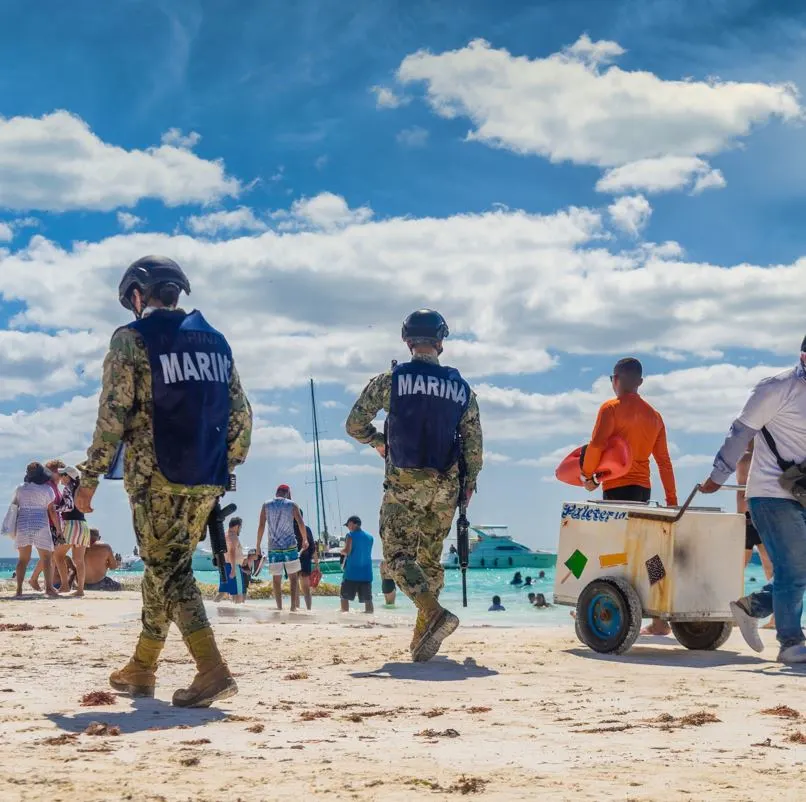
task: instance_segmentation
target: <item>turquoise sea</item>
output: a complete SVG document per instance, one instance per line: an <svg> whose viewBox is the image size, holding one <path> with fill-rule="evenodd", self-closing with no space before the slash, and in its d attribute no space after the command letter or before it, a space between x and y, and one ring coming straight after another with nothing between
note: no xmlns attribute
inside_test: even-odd
<svg viewBox="0 0 806 802"><path fill-rule="evenodd" d="M533 572L533 588L514 587L510 583L515 571L508 570L475 570L467 572L468 608L462 611L461 576L458 570L445 571L445 586L441 599L445 605L459 614L465 624L496 626L572 626L569 608L558 606L538 610L529 605L527 595L530 591L544 593L550 602L554 579L554 569L546 569L544 579L537 579L538 570ZM376 563L374 570L373 590L376 614L380 616L414 616L414 607L407 598L398 592L395 607L386 607L381 590L381 580ZM764 575L760 566L751 563L745 574L747 593L764 585ZM339 599L335 597L314 597L314 608L336 612L339 607ZM12 559L0 559L0 579L10 578L16 561ZM218 583L218 574L214 572L196 572L197 580L207 583ZM493 595L500 595L505 612L487 612ZM323 581L337 584L341 582L341 574L325 574ZM110 576L121 577L128 576L141 577L142 573L111 572ZM274 606L272 601L252 601L255 606ZM350 606L356 610L364 608L356 602ZM260 578L267 584L271 579L265 574ZM524 578L529 573L522 570Z"/></svg>

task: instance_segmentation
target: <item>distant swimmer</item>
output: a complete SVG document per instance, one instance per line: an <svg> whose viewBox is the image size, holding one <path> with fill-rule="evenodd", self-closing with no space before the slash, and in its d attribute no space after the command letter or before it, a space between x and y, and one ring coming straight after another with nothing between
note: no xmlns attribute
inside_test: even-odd
<svg viewBox="0 0 806 802"><path fill-rule="evenodd" d="M496 595L492 597L492 605L488 609L489 612L500 611L505 611L506 608L501 604L501 600L500 596Z"/></svg>
<svg viewBox="0 0 806 802"><path fill-rule="evenodd" d="M522 577L521 572L516 572L513 578L510 583L511 585L515 586L519 586L523 585L523 581Z"/></svg>
<svg viewBox="0 0 806 802"><path fill-rule="evenodd" d="M611 437L620 436L629 444L633 459L632 467L623 477L604 482L603 499L609 501L649 502L651 494L650 467L649 459L652 455L657 463L668 506L677 506L677 498L674 474L667 443L665 426L661 415L637 393L643 381L641 363L635 358L623 358L616 363L611 380L616 397L605 402L600 408L590 442L586 449L582 467L582 476L587 490L594 491L600 486L595 477L603 451ZM668 635L671 630L668 623L653 618L652 624L641 632L645 635Z"/></svg>
<svg viewBox="0 0 806 802"><path fill-rule="evenodd" d="M548 608L553 606L552 604L548 603L544 594L542 593L537 593L533 603L536 608Z"/></svg>
<svg viewBox="0 0 806 802"><path fill-rule="evenodd" d="M533 586L532 582L532 578L531 576L527 576L524 582L523 587L531 587Z"/></svg>
<svg viewBox="0 0 806 802"><path fill-rule="evenodd" d="M545 572L546 571L541 570L538 575L538 579L540 580L544 579L546 575Z"/></svg>

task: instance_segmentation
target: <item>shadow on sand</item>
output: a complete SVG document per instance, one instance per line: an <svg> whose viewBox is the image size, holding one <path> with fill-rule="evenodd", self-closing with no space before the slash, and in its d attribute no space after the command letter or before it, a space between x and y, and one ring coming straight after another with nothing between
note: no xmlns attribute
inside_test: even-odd
<svg viewBox="0 0 806 802"><path fill-rule="evenodd" d="M626 664L654 665L669 667L679 666L693 668L702 668L726 666L746 667L751 666L759 670L778 666L776 664L757 656L743 654L728 650L702 651L689 650L683 647L677 648L659 648L652 646L636 645L627 653L622 655L604 654L582 647L565 650L567 654L588 659Z"/></svg>
<svg viewBox="0 0 806 802"><path fill-rule="evenodd" d="M159 699L139 698L131 698L133 709L126 711L111 711L103 707L93 708L81 713L71 716L53 713L45 716L64 732L81 733L93 722L99 722L112 726L117 726L123 734L147 731L151 729L169 729L182 726L184 728L200 726L212 722L221 721L227 717L227 712L214 708L179 708Z"/></svg>
<svg viewBox="0 0 806 802"><path fill-rule="evenodd" d="M484 678L497 675L497 671L477 664L471 657L460 663L445 657L438 657L426 663L396 662L388 662L376 670L364 672L355 672L350 675L355 678L373 678L407 680L436 681L460 681L471 679Z"/></svg>

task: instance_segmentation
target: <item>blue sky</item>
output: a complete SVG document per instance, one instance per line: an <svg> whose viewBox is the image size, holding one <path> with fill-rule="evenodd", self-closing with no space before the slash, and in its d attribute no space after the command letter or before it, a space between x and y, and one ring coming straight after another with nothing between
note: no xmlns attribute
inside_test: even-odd
<svg viewBox="0 0 806 802"><path fill-rule="evenodd" d="M251 530L260 502L279 481L289 481L311 512L308 377L318 381L327 474L337 476L342 515L356 512L375 530L381 481L379 460L345 439L343 419L363 382L405 354L397 338L401 318L420 304L441 308L455 333L445 354L478 387L489 457L472 510L474 523L505 523L525 543L553 547L560 501L581 496L551 480L556 453L586 440L614 359L631 352L645 361L647 395L667 419L681 492L699 479L753 382L792 361L805 327L801 310L805 160L799 87L806 85L805 9L788 2L504 2L242 3L124 1L31 4L8 0L0 33L0 370L0 479L9 494L27 460L61 454L77 461L91 431L101 358L114 326L126 320L113 291L126 264L146 252L164 252L182 261L194 284L193 302L228 336L259 416L256 451L239 475L238 500ZM101 487L96 522L123 552L133 543L121 489Z"/></svg>

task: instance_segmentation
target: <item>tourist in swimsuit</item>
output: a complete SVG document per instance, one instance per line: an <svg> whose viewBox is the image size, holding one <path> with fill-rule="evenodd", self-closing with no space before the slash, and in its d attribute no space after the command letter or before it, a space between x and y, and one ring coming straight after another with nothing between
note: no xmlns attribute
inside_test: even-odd
<svg viewBox="0 0 806 802"><path fill-rule="evenodd" d="M61 524L56 508L56 498L52 483L53 475L39 463L33 462L27 466L23 484L16 488L12 501L17 507L15 531L16 547L19 553L15 577L17 586L16 597L21 597L25 574L31 557L32 549L36 548L44 571L47 596L54 597L58 595L52 584L52 563L53 539L51 533L51 526L61 533Z"/></svg>
<svg viewBox="0 0 806 802"><path fill-rule="evenodd" d="M62 498L57 508L63 523L63 542L55 546L54 557L59 575L62 579L60 592L65 593L70 589L70 574L66 558L67 554L71 549L76 571L77 588L74 596L79 597L84 596L85 576L85 553L90 544L90 531L84 513L75 508L74 498L80 484L80 473L75 467L66 467L59 470L59 475L63 477L64 483L61 489Z"/></svg>

